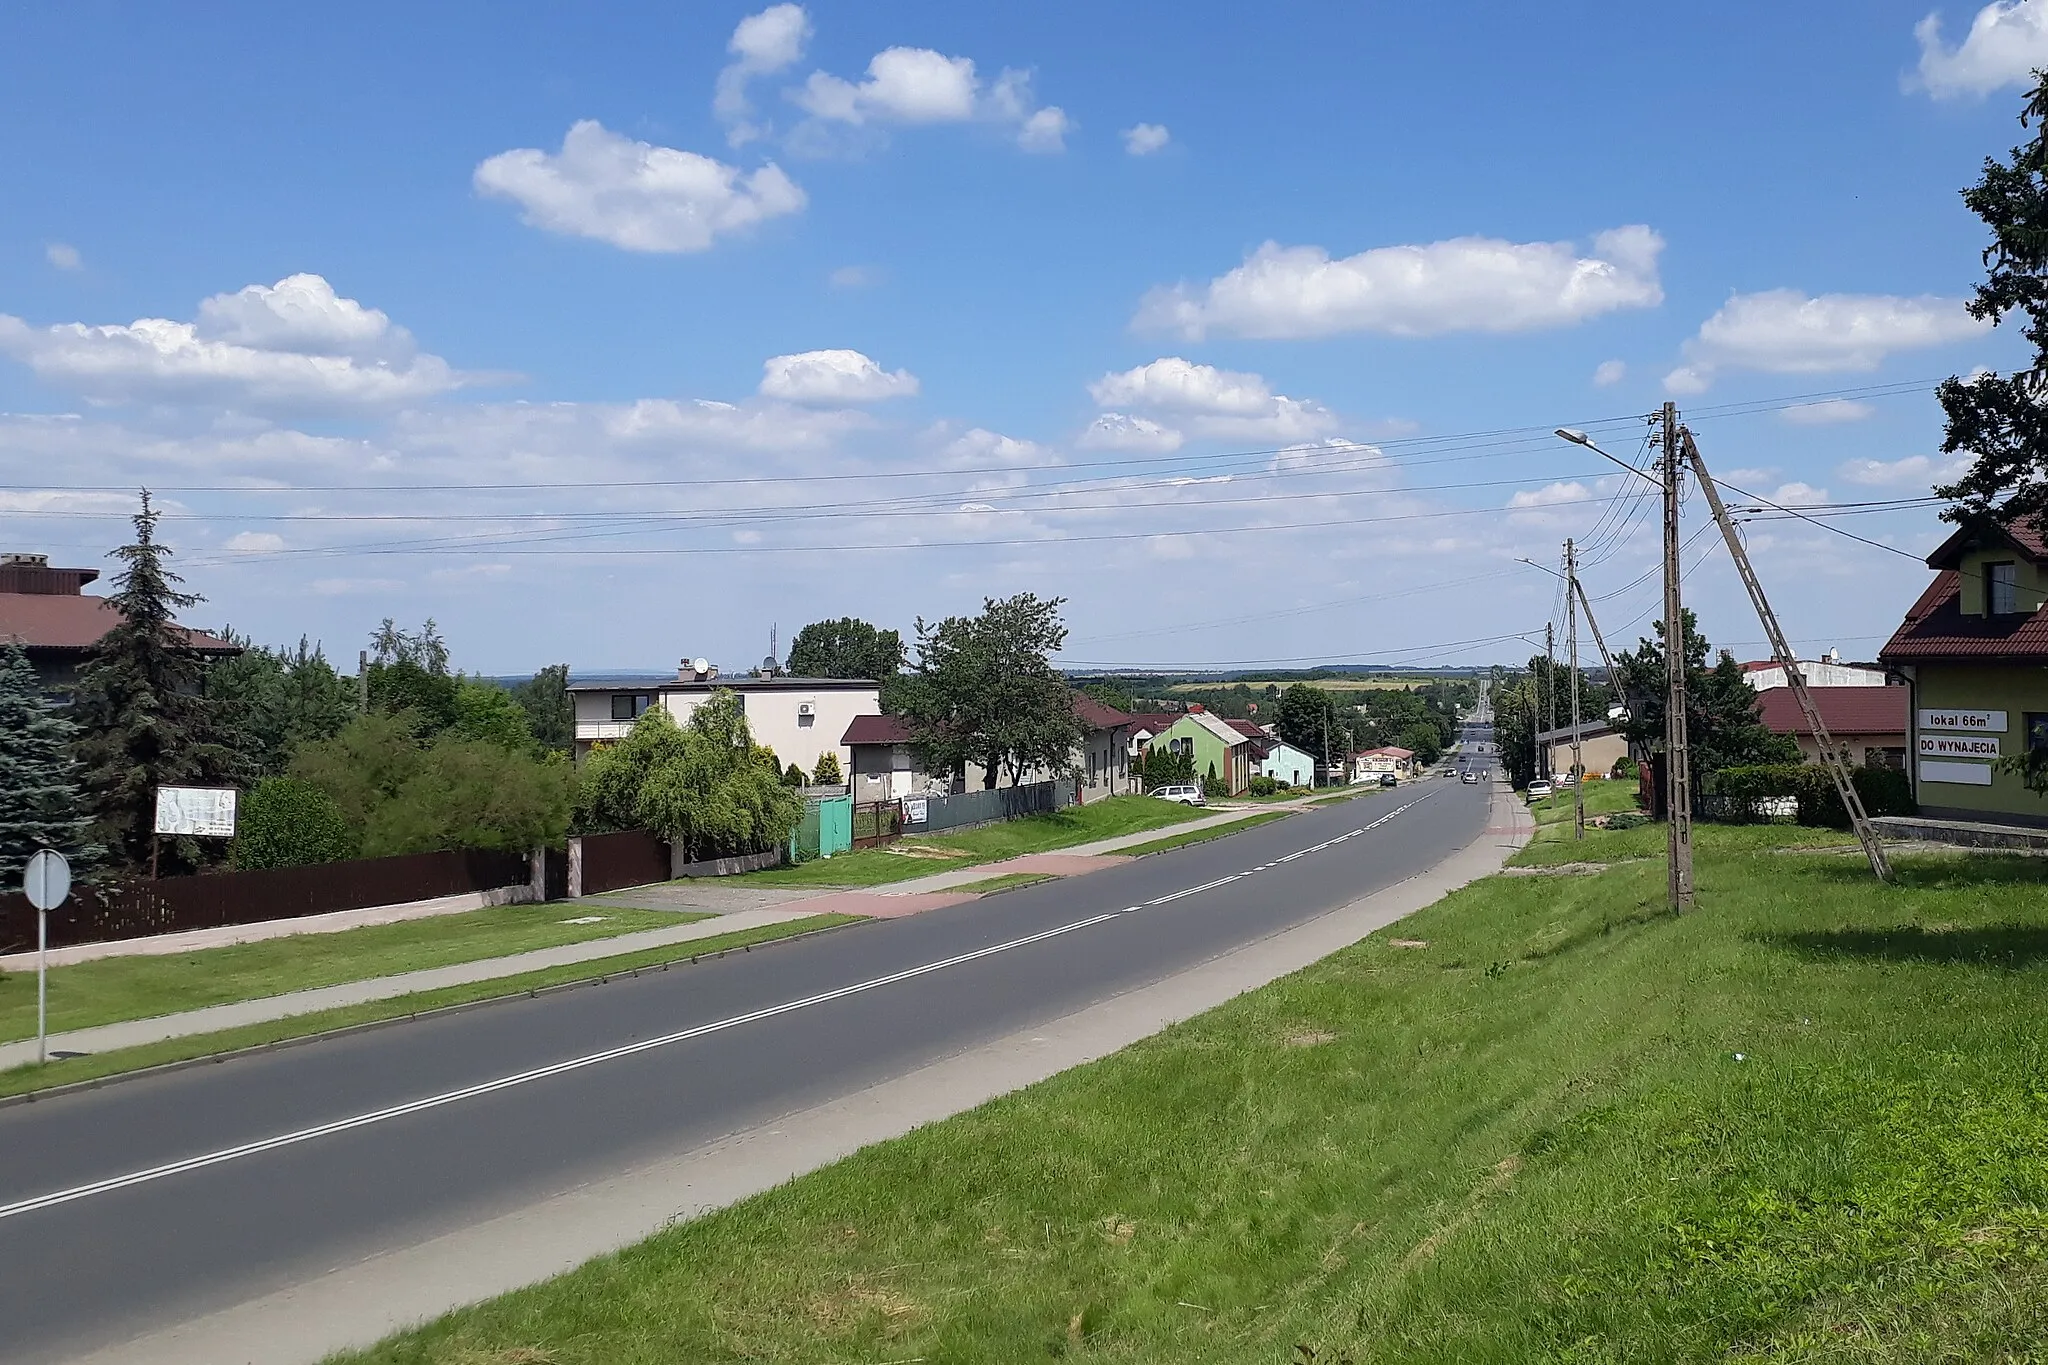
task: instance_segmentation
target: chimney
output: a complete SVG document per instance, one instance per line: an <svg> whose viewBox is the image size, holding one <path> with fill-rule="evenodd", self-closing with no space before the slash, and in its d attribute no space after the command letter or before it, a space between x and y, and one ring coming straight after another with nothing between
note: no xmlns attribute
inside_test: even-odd
<svg viewBox="0 0 2048 1365"><path fill-rule="evenodd" d="M97 569L51 568L46 554L16 553L0 553L0 593L37 595L74 596L82 595L82 587L100 577Z"/></svg>

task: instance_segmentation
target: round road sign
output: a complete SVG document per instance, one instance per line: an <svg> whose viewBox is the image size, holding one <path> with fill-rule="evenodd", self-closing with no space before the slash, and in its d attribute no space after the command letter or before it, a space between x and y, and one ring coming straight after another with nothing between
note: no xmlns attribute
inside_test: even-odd
<svg viewBox="0 0 2048 1365"><path fill-rule="evenodd" d="M39 911L48 911L60 905L68 895L71 885L71 870L63 854L44 848L31 856L25 868L24 890L31 905Z"/></svg>

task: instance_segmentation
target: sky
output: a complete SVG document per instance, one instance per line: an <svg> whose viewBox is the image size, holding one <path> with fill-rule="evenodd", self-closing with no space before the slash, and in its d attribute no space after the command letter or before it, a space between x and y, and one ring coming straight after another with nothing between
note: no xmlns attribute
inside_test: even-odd
<svg viewBox="0 0 2048 1365"><path fill-rule="evenodd" d="M2048 64L2048 0L1930 9L1925 0L1732 1L1683 13L1623 4L1181 4L402 5L12 6L1 12L0 276L0 548L104 567L146 485L202 623L351 659L380 619L434 620L470 672L663 670L692 655L745 669L807 621L853 614L902 631L1019 591L1064 598L1074 668L1516 662L1561 614L1552 566L1570 536L1609 643L1632 645L1658 607L1658 526L1648 484L1549 433L1571 425L1629 463L1644 459L1645 415L1671 400L1739 505L1809 506L1881 548L1784 516L1745 523L1759 571L1800 651L1870 658L1928 578L1921 557L1944 537L1928 488L1949 474L1932 386L1944 376L2025 363L2021 339L1966 315L1986 235L1957 193L2015 143L2026 72ZM1687 595L1709 637L1748 658L1768 652L1696 494L1685 507Z"/></svg>

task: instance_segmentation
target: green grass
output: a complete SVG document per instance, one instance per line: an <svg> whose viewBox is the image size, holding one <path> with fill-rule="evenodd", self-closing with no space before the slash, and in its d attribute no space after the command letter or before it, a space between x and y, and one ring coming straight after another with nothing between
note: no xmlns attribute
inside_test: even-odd
<svg viewBox="0 0 2048 1365"><path fill-rule="evenodd" d="M1303 972L1099 1062L917 1131L535 1287L463 1310L345 1360L389 1365L526 1360L575 1365L758 1361L991 1364L1050 1359L1214 1365L1353 1362L1563 1363L2043 1361L2048 1322L2048 894L2038 860L1899 857L1899 886L1879 889L1857 857L1798 850L1835 836L1823 831L1699 828L1699 911L1681 919L1664 913L1659 828L1589 837L1604 873L1488 878ZM1585 861L1588 850L1551 843L1530 861Z"/></svg>
<svg viewBox="0 0 2048 1365"><path fill-rule="evenodd" d="M884 849L865 850L730 878L728 885L871 887L1035 852L1045 852L1184 822L1204 814L1203 810L1144 796L1121 796L1055 812L980 827L954 835L906 838L901 844L941 856L913 856Z"/></svg>
<svg viewBox="0 0 2048 1365"><path fill-rule="evenodd" d="M110 957L49 969L49 1029L54 1033L472 961L692 922L706 915L560 903L495 907L330 933L303 934L178 954ZM36 1028L36 981L33 969L0 974L0 1041L33 1038ZM594 914L605 916L601 923L576 925L563 921Z"/></svg>
<svg viewBox="0 0 2048 1365"><path fill-rule="evenodd" d="M652 949L289 1018L38 1065L30 1063L0 1071L0 1098L227 1052L420 1013L449 1006L520 995L547 987L660 967L857 921L863 917L843 914L824 914Z"/></svg>
<svg viewBox="0 0 2048 1365"><path fill-rule="evenodd" d="M952 889L956 891L990 894L1059 879L1056 874L1044 873L1012 873L993 877L970 883Z"/></svg>
<svg viewBox="0 0 2048 1365"><path fill-rule="evenodd" d="M1252 815L1225 825L1187 831L1118 850L1119 856L1135 856L1163 852L1220 837L1236 834L1257 826L1286 818L1295 812L1285 811L1269 811Z"/></svg>
<svg viewBox="0 0 2048 1365"><path fill-rule="evenodd" d="M1537 823L1536 840L1561 838L1571 840L1573 836L1574 799L1570 789L1563 789L1547 798L1530 804L1528 808ZM1600 780L1586 783L1584 789L1586 811L1589 816L1638 811L1636 783L1626 781Z"/></svg>

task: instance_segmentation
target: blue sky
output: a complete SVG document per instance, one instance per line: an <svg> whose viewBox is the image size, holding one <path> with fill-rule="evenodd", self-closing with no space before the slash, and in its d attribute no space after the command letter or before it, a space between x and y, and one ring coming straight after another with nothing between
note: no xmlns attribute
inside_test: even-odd
<svg viewBox="0 0 2048 1365"><path fill-rule="evenodd" d="M1922 495L1940 470L1932 379L2019 356L1962 315L1983 235L1956 192L2018 139L2018 83L2048 56L2048 0L1957 7L1815 0L1646 17L1640 6L1177 5L436 6L301 12L254 5L149 13L110 4L11 9L0 30L0 238L0 545L96 564L139 484L158 488L203 621L350 654L380 617L436 618L470 669L662 667L699 652L738 666L761 656L768 627L851 613L902 628L1020 589L1068 596L1074 663L1217 664L1318 657L1516 659L1555 605L1551 580L1514 562L1579 536L1609 633L1633 639L1655 601L1653 526L1595 460L1542 434L1557 423L1597 426L1616 454L1637 453L1641 413L1673 397L1726 478L1783 502L1835 503ZM1910 560L1783 520L1749 528L1762 572L1804 645L1870 654L1926 577ZM1711 637L1760 652L1723 557L1705 558L1690 591ZM1921 554L1941 527L1926 506L1840 523Z"/></svg>

